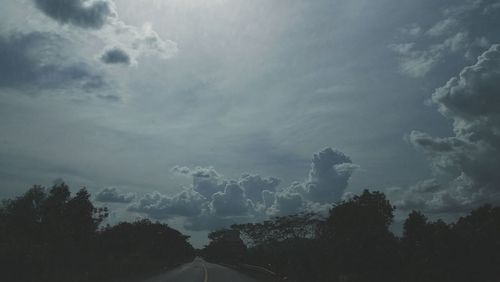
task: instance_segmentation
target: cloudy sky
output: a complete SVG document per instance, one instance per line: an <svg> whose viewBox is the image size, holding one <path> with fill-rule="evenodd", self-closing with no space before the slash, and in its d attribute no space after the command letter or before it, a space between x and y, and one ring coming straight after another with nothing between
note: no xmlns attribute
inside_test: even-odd
<svg viewBox="0 0 500 282"><path fill-rule="evenodd" d="M476 0L320 0L316 1L290 0L92 0L20 0L3 2L0 15L0 198L14 197L36 183L48 186L64 179L74 190L85 185L94 196L95 203L112 208L110 222L146 217L164 221L192 235L194 245L201 245L206 231L236 222L252 221L309 210L324 212L333 204L366 188L384 191L396 206L401 217L412 208L449 219L487 202L500 203L500 75L500 1Z"/></svg>

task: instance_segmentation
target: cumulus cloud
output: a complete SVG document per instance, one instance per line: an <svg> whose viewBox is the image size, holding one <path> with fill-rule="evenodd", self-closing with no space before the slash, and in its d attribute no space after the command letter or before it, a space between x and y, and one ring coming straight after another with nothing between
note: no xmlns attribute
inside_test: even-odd
<svg viewBox="0 0 500 282"><path fill-rule="evenodd" d="M210 198L216 193L223 191L226 185L226 181L212 168L199 168L192 174L193 180L193 184L194 190L202 195L207 198Z"/></svg>
<svg viewBox="0 0 500 282"><path fill-rule="evenodd" d="M192 177L193 183L192 185L193 189L208 199L211 199L212 195L218 192L223 191L226 185L226 180L212 167L196 167L193 169L183 166L174 166L170 171L176 174L185 176Z"/></svg>
<svg viewBox="0 0 500 282"><path fill-rule="evenodd" d="M154 219L162 219L174 216L196 216L200 214L205 203L206 203L207 199L192 189L187 189L173 196L169 196L156 192L150 193L145 195L137 202L128 207L128 211L143 213Z"/></svg>
<svg viewBox="0 0 500 282"><path fill-rule="evenodd" d="M33 32L31 33L13 33L7 36L0 36L0 87L6 88L43 89L60 89L75 88L87 91L104 88L107 84L101 73L91 66L79 59L66 54L65 50L69 48L69 43L58 35L51 33Z"/></svg>
<svg viewBox="0 0 500 282"><path fill-rule="evenodd" d="M325 212L334 203L340 201L347 187L349 178L357 166L352 163L349 157L337 150L327 148L313 156L309 177L304 182L295 182L291 185L282 189L279 188L280 180L273 177L265 177L246 173L237 179L226 179L212 167L199 167L191 168L183 166L175 166L170 171L176 174L193 178L192 185L176 196L170 197L159 193L147 194L137 202L129 207L129 211L139 212L154 218L168 218L174 216L185 216L185 228L192 230L205 230L223 227L233 223L249 222L263 219L273 216L289 215L307 211Z"/></svg>
<svg viewBox="0 0 500 282"><path fill-rule="evenodd" d="M281 215L297 213L306 210L318 212L323 212L336 203L342 201L350 178L352 174L359 166L353 164L350 158L343 153L335 149L330 148L326 148L314 155L312 160L308 178L302 182L295 182L284 189L274 194L274 203L268 211L266 212L271 215Z"/></svg>
<svg viewBox="0 0 500 282"><path fill-rule="evenodd" d="M94 1L80 0L34 0L36 7L41 10L44 14L62 24L70 24L84 28L100 29L105 24L114 11L109 1L101 0Z"/></svg>
<svg viewBox="0 0 500 282"><path fill-rule="evenodd" d="M174 166L171 170L171 172L181 175L182 175L205 178L217 178L217 179L222 177L215 169L214 167L202 167L198 166L193 169L190 168L185 166Z"/></svg>
<svg viewBox="0 0 500 282"><path fill-rule="evenodd" d="M269 209L269 214L280 216L285 215L296 214L302 212L304 208L305 202L301 195L297 193L277 193L275 196L275 201L270 210Z"/></svg>
<svg viewBox="0 0 500 282"><path fill-rule="evenodd" d="M255 220L248 216L240 216L224 217L216 216L208 212L202 212L200 215L192 217L187 218L184 224L184 228L188 230L197 231L211 230L215 230L223 228L227 228L229 225L245 222L250 222Z"/></svg>
<svg viewBox="0 0 500 282"><path fill-rule="evenodd" d="M399 29L401 42L389 45L390 49L395 52L399 60L399 68L402 74L416 78L424 77L440 66L447 66L442 62L455 62L459 60L470 63L481 53L490 45L488 37L496 38L489 26L494 26L498 24L498 7L490 1L466 1L456 2L451 6L440 9L442 13L442 18L435 22L418 24L414 23ZM423 33L422 26L431 26Z"/></svg>
<svg viewBox="0 0 500 282"><path fill-rule="evenodd" d="M177 51L177 46L175 42L162 39L158 33L153 29L151 23L146 23L141 27L129 25L120 19L117 11L115 2L111 0L96 0L92 1L84 0L33 0L37 8L46 15L61 24L66 24L95 31L94 33L104 41L108 46L101 58L102 63L115 63L128 64L137 62L138 57L145 55L154 55L160 58L166 59L172 57ZM116 45L122 46L117 50Z"/></svg>
<svg viewBox="0 0 500 282"><path fill-rule="evenodd" d="M113 187L111 188L106 188L98 192L95 197L95 200L99 202L116 203L128 203L132 202L135 198L135 194L131 193L124 193L118 189Z"/></svg>
<svg viewBox="0 0 500 282"><path fill-rule="evenodd" d="M104 54L101 55L100 59L103 63L108 64L118 64L129 65L131 60L129 55L124 51L121 49L117 47L113 48L105 51Z"/></svg>
<svg viewBox="0 0 500 282"><path fill-rule="evenodd" d="M260 175L243 174L239 180L238 183L243 189L247 198L248 198L254 202L259 202L263 201L263 191L271 192L275 191L280 183L280 179L272 177L268 178L262 178Z"/></svg>
<svg viewBox="0 0 500 282"><path fill-rule="evenodd" d="M274 204L275 200L275 192L270 191L266 190L265 190L263 191L262 192L262 197L264 206L266 209L271 207Z"/></svg>
<svg viewBox="0 0 500 282"><path fill-rule="evenodd" d="M433 137L425 133L414 131L408 136L408 140L427 155L436 171L451 176L453 180L440 186L433 182L425 183L409 189L403 196L401 206L411 208L416 207L432 211L441 212L463 210L479 205L487 201L496 203L500 202L500 175L498 171L500 164L500 101L500 45L493 45L478 58L475 64L464 68L457 76L450 79L444 86L437 89L432 96L432 101L443 115L453 120L453 126L454 136L446 137Z"/></svg>
<svg viewBox="0 0 500 282"><path fill-rule="evenodd" d="M417 48L417 44L413 42L394 44L389 45L389 48L397 54L398 54L400 62L400 71L409 76L417 78L425 76L440 62L448 55L451 53L455 53L463 51L467 51L474 42L470 41L468 33L464 32L458 32L444 39L439 43L433 44L425 48Z"/></svg>
<svg viewBox="0 0 500 282"><path fill-rule="evenodd" d="M125 42L129 41L130 47L129 52L136 54L136 58L140 55L156 55L160 58L167 59L173 56L177 51L177 44L170 40L163 40L160 36L153 28L151 23L144 23L141 28L139 28L125 24L121 21L115 21L115 33L119 35L123 40Z"/></svg>
<svg viewBox="0 0 500 282"><path fill-rule="evenodd" d="M432 97L432 101L439 107L439 111L447 117L452 119L455 136L444 138L430 138L425 136L418 138L413 138L413 143L424 149L441 169L454 171L458 170L473 178L477 182L485 182L495 184L500 184L500 175L495 171L500 163L499 157L500 143L500 114L498 110L500 106L500 45L494 45L479 57L477 63L462 70L458 77L451 78L446 85L436 90ZM428 144L421 144L425 139Z"/></svg>
<svg viewBox="0 0 500 282"><path fill-rule="evenodd" d="M457 129L465 129L478 130L485 126L485 130L489 131L498 129L498 123L500 114L497 109L500 104L499 92L500 62L500 45L497 44L492 46L478 58L477 63L471 66L464 68L457 77L450 79L446 85L438 89L433 95L432 99L439 107L440 112L446 116L453 119L456 123L455 125ZM465 128L466 124L460 123L463 121L470 124L473 128ZM476 121L479 123L472 123Z"/></svg>
<svg viewBox="0 0 500 282"><path fill-rule="evenodd" d="M305 197L311 201L323 203L331 203L340 201L343 194L348 185L348 181L357 166L352 163L351 159L341 152L330 148L327 148L314 155L309 174L309 178L305 184Z"/></svg>
<svg viewBox="0 0 500 282"><path fill-rule="evenodd" d="M398 187L393 187L387 190L388 194L391 198L397 199L394 202L398 209L405 210L421 210L426 208L427 202L430 202L435 195L435 193L440 191L442 187L439 182L435 179L428 179L421 181L417 182L416 184L405 189Z"/></svg>
<svg viewBox="0 0 500 282"><path fill-rule="evenodd" d="M174 166L170 171L176 174L183 175L191 175L191 169L189 167L183 166Z"/></svg>
<svg viewBox="0 0 500 282"><path fill-rule="evenodd" d="M246 198L244 192L243 188L236 182L230 181L226 186L223 192L217 192L212 195L212 200L210 204L212 208L215 215L222 216L245 215L249 209L252 205L251 200Z"/></svg>

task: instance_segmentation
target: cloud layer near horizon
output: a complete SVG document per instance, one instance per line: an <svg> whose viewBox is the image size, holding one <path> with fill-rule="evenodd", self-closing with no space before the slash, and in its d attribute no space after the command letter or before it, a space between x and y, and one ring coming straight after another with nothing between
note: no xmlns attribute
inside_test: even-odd
<svg viewBox="0 0 500 282"><path fill-rule="evenodd" d="M185 228L193 230L208 230L224 226L231 223L261 220L270 216L287 215L308 211L324 212L334 203L341 201L350 177L357 166L353 164L350 159L341 152L330 148L326 148L313 156L309 177L303 182L295 182L291 186L281 189L277 188L280 183L279 179L273 177L265 178L258 175L244 174L237 180L226 179L212 167L197 167L193 169L186 167L176 166L171 169L173 173L192 177L193 182L192 186L173 196L164 195L157 192L147 194L128 207L128 211L140 213L156 219L164 219L179 216L186 217Z"/></svg>

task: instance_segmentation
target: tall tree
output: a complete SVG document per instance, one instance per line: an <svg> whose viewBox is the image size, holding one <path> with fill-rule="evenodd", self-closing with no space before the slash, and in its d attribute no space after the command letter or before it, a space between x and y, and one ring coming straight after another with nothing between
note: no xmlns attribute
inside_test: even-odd
<svg viewBox="0 0 500 282"><path fill-rule="evenodd" d="M329 217L319 226L319 235L329 253L325 255L333 262L332 269L337 275L346 276L354 276L361 281L394 281L396 267L398 259L397 254L397 238L389 231L389 227L393 220L393 214L394 208L386 198L384 194L376 191L372 192L366 190L361 194L339 204L330 210Z"/></svg>

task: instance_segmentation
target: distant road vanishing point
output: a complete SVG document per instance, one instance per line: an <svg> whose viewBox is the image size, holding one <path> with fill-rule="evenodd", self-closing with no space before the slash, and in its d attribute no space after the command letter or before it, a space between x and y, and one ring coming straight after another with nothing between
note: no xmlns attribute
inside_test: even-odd
<svg viewBox="0 0 500 282"><path fill-rule="evenodd" d="M240 273L230 268L219 265L206 262L201 258L197 257L193 262L185 264L169 271L143 281L144 282L258 282L257 280Z"/></svg>

